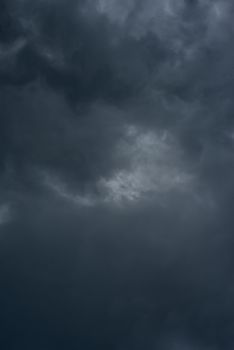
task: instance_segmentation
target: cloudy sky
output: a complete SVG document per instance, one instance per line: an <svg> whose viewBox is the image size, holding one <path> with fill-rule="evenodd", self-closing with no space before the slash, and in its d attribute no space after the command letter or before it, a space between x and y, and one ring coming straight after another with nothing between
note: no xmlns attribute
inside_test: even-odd
<svg viewBox="0 0 234 350"><path fill-rule="evenodd" d="M234 67L234 3L229 0L2 0L0 4L0 328L0 349L8 350L232 350L234 346Z"/></svg>

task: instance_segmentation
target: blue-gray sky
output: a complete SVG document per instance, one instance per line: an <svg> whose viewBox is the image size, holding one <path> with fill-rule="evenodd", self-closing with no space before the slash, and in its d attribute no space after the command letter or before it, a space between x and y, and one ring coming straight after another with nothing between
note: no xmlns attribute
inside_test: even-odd
<svg viewBox="0 0 234 350"><path fill-rule="evenodd" d="M0 349L5 350L107 350L232 350L234 345L234 121L234 43L234 5L230 0L3 0L0 4L0 279Z"/></svg>

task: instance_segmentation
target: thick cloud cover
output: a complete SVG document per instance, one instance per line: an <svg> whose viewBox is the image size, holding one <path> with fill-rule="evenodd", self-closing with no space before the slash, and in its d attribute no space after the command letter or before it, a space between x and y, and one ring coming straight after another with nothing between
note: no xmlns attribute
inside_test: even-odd
<svg viewBox="0 0 234 350"><path fill-rule="evenodd" d="M233 258L234 240L233 198L234 152L233 97L234 86L233 3L228 0L144 0L1 0L0 5L0 268L1 285L0 298L1 349L36 349L180 350L232 350L234 345L234 262Z"/></svg>

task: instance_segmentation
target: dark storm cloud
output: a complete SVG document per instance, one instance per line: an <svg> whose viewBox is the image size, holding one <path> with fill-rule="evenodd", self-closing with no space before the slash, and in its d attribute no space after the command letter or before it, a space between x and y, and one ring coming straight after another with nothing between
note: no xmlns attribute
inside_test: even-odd
<svg viewBox="0 0 234 350"><path fill-rule="evenodd" d="M87 181L100 175L108 166L108 154L114 145L118 131L115 126L121 123L121 111L105 111L111 102L117 104L135 96L147 83L151 66L157 61L162 61L165 55L165 50L157 37L150 35L141 40L125 37L123 30L114 27L105 16L97 13L93 6L82 1L70 1L68 5L63 1L56 2L40 1L39 3L11 1L2 5L2 27L1 34L2 42L0 58L1 62L2 106L1 130L3 134L2 159L2 167L13 166L13 170L20 174L26 170L31 175L36 167L49 169L70 174L78 180L82 179ZM70 111L65 102L59 102L60 93L65 95L74 110ZM98 109L92 104L98 101L107 106ZM51 93L50 89L57 91L58 97ZM12 93L16 102L12 105ZM43 94L43 88L49 92ZM91 108L95 111L86 111ZM29 85L35 83L36 87ZM95 113L100 115L97 119Z"/></svg>
<svg viewBox="0 0 234 350"><path fill-rule="evenodd" d="M17 22L19 30L13 43L11 34L3 31L2 37L5 42L8 38L12 46L17 45L17 40L23 42L18 50L11 48L10 53L3 53L3 69L1 73L1 80L6 84L25 84L36 79L41 79L54 88L63 91L67 97L76 103L92 99L102 98L117 101L128 97L137 92L140 84L144 84L146 71L145 59L153 64L156 60L161 60L165 55L163 46L155 36L138 41L124 37L122 32L118 33L105 16L98 15L96 11L89 11L89 4L86 10L84 2L70 1L68 5L65 1L53 2L44 1L33 4L29 1L20 3L12 1L6 11L5 22Z"/></svg>
<svg viewBox="0 0 234 350"><path fill-rule="evenodd" d="M1 288L0 297L1 349L91 349L230 350L234 346L233 249L233 174L233 87L233 6L231 1L142 1L8 0L0 3L0 261Z"/></svg>
<svg viewBox="0 0 234 350"><path fill-rule="evenodd" d="M84 183L91 184L100 175L110 171L111 163L116 162L110 158L113 146L122 133L120 126L122 116L113 108L91 107L89 112L81 111L79 118L67 105L63 97L55 94L50 90L41 88L36 85L27 88L20 91L12 88L3 90L1 95L2 99L2 131L3 135L2 144L2 162L3 176L6 180L4 186L10 185L37 186L38 176L38 171L48 170L52 174L57 173L73 183L81 184L81 190ZM11 104L14 95L14 105ZM120 120L116 120L117 113Z"/></svg>

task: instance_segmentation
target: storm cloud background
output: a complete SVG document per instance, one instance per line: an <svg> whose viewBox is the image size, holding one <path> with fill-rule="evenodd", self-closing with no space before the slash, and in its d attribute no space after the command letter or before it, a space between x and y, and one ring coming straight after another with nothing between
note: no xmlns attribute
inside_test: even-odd
<svg viewBox="0 0 234 350"><path fill-rule="evenodd" d="M0 282L0 348L13 350L90 349L228 350L234 347L234 217L234 155L233 95L234 89L234 6L231 0L89 0L0 0Z"/></svg>

